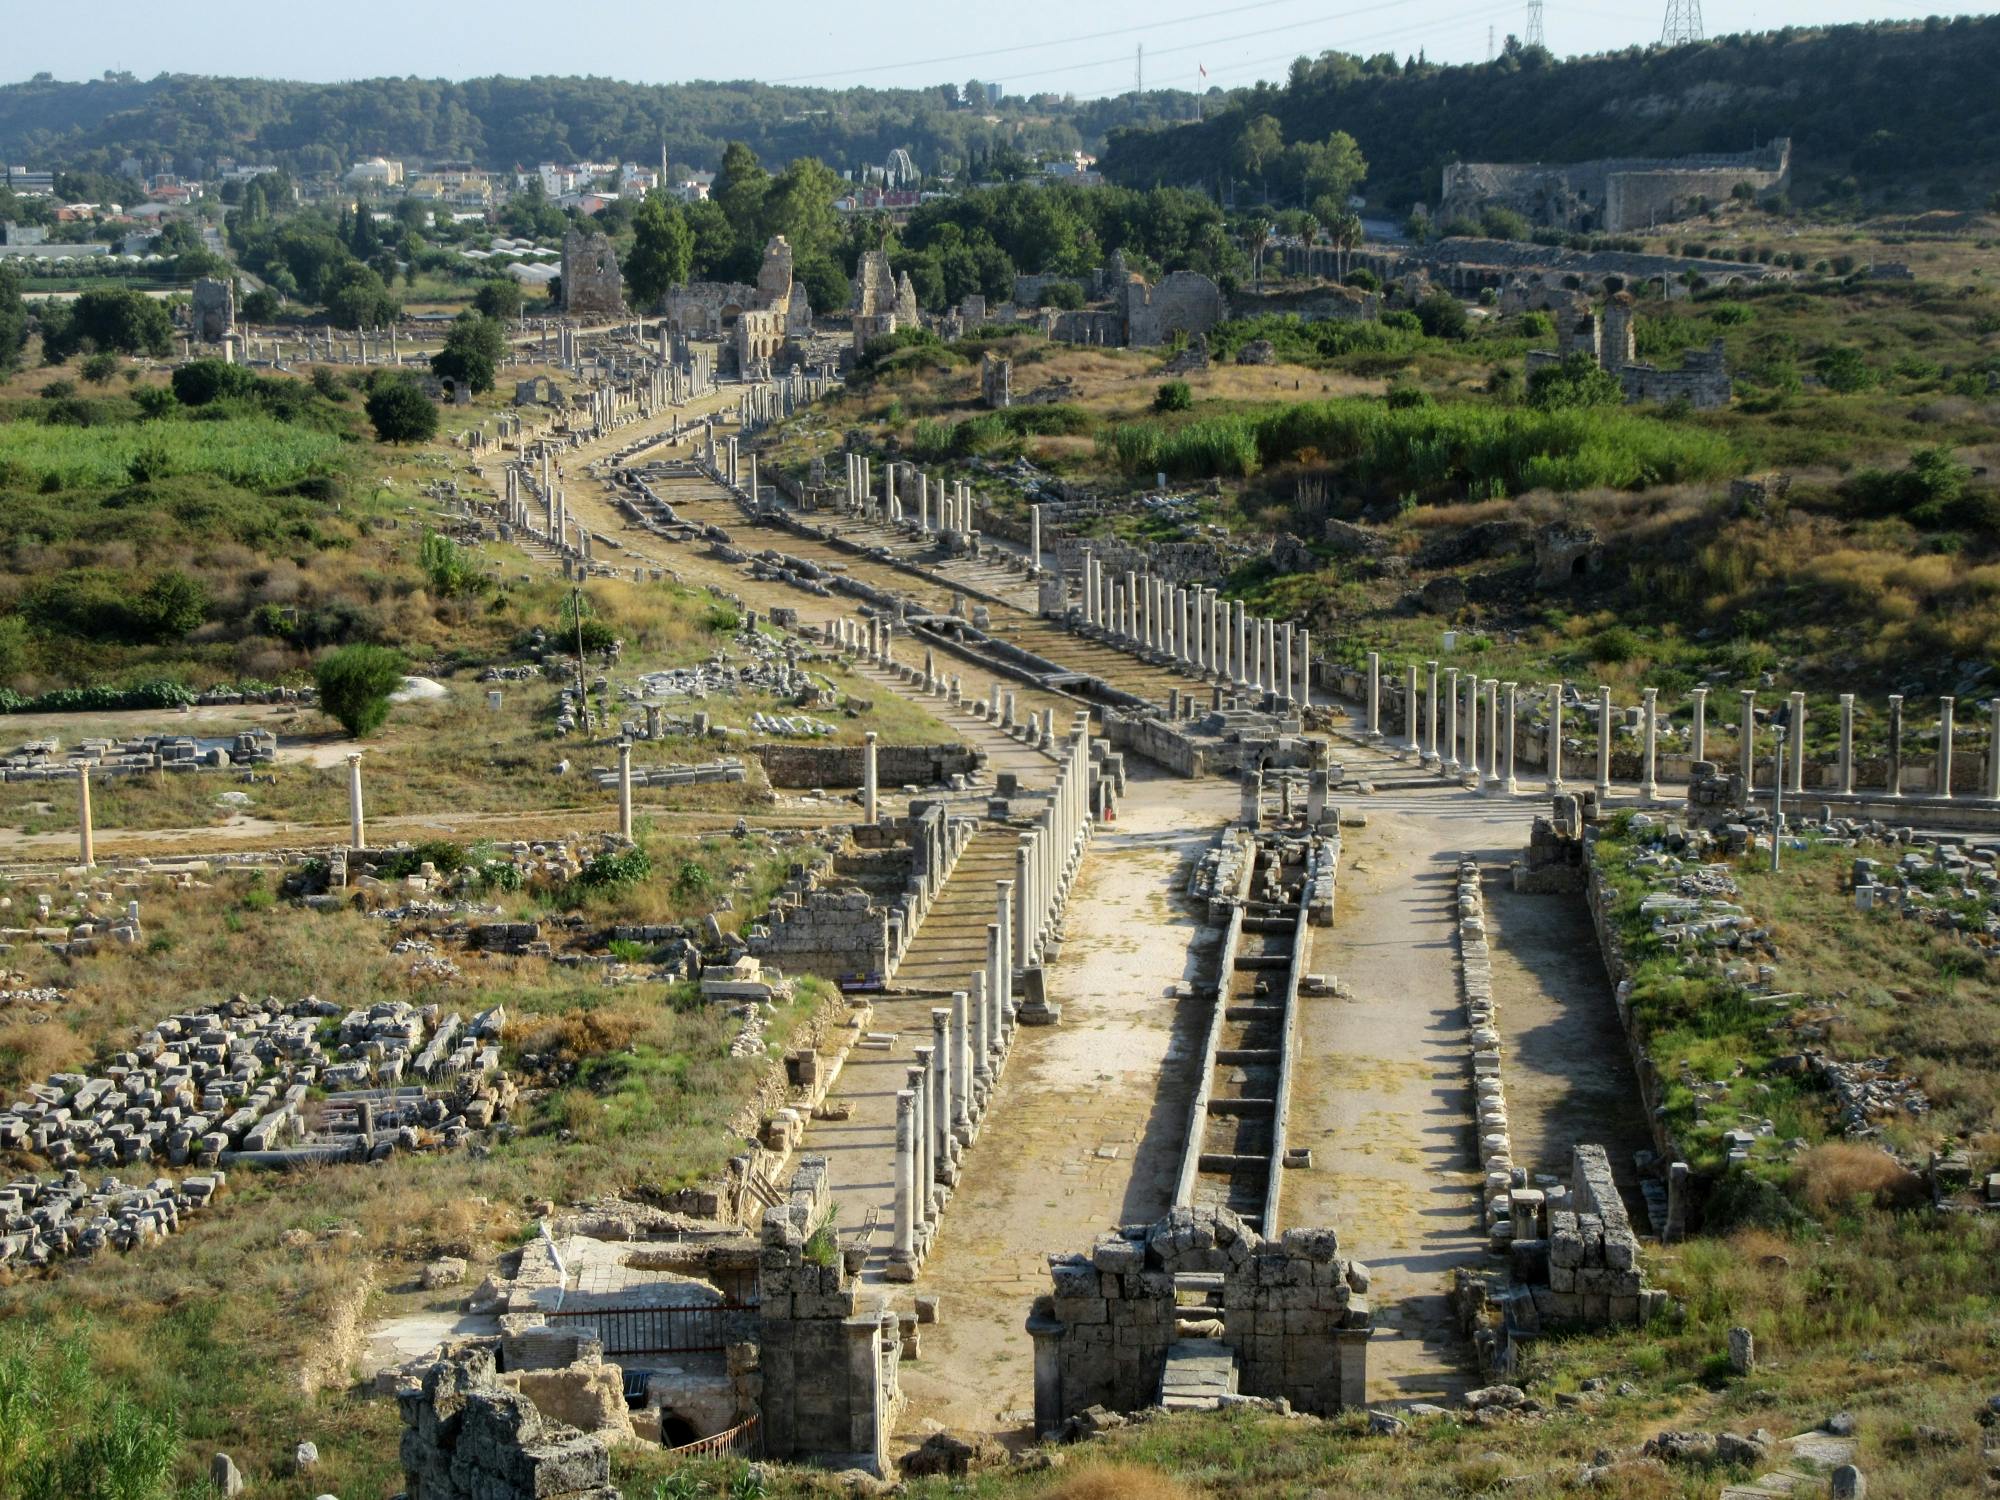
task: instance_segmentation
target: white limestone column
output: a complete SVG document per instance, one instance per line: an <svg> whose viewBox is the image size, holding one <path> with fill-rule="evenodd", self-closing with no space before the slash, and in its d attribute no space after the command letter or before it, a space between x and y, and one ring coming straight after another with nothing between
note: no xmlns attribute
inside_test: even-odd
<svg viewBox="0 0 2000 1500"><path fill-rule="evenodd" d="M1424 743L1422 759L1425 764L1434 765L1438 763L1438 712L1439 664L1435 659L1426 662L1427 686L1425 698L1425 718Z"/></svg>
<svg viewBox="0 0 2000 1500"><path fill-rule="evenodd" d="M1612 715L1612 693L1609 685L1599 685L1597 791L1600 803L1608 799L1611 789L1611 760L1614 731Z"/></svg>
<svg viewBox="0 0 2000 1500"><path fill-rule="evenodd" d="M1039 577L1042 570L1042 509L1038 504L1030 507L1030 552L1031 576Z"/></svg>
<svg viewBox="0 0 2000 1500"><path fill-rule="evenodd" d="M1380 738L1380 674L1381 660L1379 651L1367 652L1367 685L1366 692L1367 734L1371 739Z"/></svg>
<svg viewBox="0 0 2000 1500"><path fill-rule="evenodd" d="M1564 704L1563 683L1550 683L1550 715L1546 753L1545 757L1548 773L1548 790L1553 794L1564 792L1565 786L1562 771L1563 739L1562 722Z"/></svg>
<svg viewBox="0 0 2000 1500"><path fill-rule="evenodd" d="M949 1007L933 1007L931 1011L933 1084L935 1105L935 1139L939 1162L948 1163L953 1159L960 1127L958 1118L956 1072L956 1049L952 1026L953 1010Z"/></svg>
<svg viewBox="0 0 2000 1500"><path fill-rule="evenodd" d="M1935 796L1949 800L1952 795L1951 784L1955 706L1955 699L1950 696L1940 698L1940 735L1937 765Z"/></svg>
<svg viewBox="0 0 2000 1500"><path fill-rule="evenodd" d="M1852 794L1855 783L1854 735L1855 709L1855 694L1844 693L1839 696L1840 718L1840 736L1838 758L1838 789L1845 794ZM2000 699L1996 699L1996 727L2000 727ZM2000 738L1996 738L1995 744L2000 744Z"/></svg>
<svg viewBox="0 0 2000 1500"><path fill-rule="evenodd" d="M1411 756L1421 759L1419 683L1419 667L1413 660L1407 667L1404 708L1404 725L1408 751Z"/></svg>
<svg viewBox="0 0 2000 1500"><path fill-rule="evenodd" d="M1903 794L1903 711L1904 699L1902 695L1889 695L1889 761L1887 775L1887 795L1892 798L1901 798Z"/></svg>
<svg viewBox="0 0 2000 1500"><path fill-rule="evenodd" d="M1755 691L1743 690L1739 692L1740 703L1739 726L1739 772L1744 784L1746 798L1755 790L1754 742L1755 738Z"/></svg>
<svg viewBox="0 0 2000 1500"><path fill-rule="evenodd" d="M633 836L632 758L632 746L629 738L621 738L618 744L619 764L618 768L619 784L618 816L620 837L629 841Z"/></svg>
<svg viewBox="0 0 2000 1500"><path fill-rule="evenodd" d="M1017 968L1025 970L1033 965L1032 881L1033 873L1033 856L1031 836L1025 833L1017 844L1013 935L1014 939L1014 963Z"/></svg>
<svg viewBox="0 0 2000 1500"><path fill-rule="evenodd" d="M1693 709L1693 722L1690 746L1690 760L1706 760L1705 748L1706 730L1706 701L1708 690L1705 686L1692 689Z"/></svg>
<svg viewBox="0 0 2000 1500"><path fill-rule="evenodd" d="M1445 714L1444 747L1441 762L1445 775L1456 780L1461 772L1457 730L1458 680L1459 668L1445 668L1446 682L1444 701Z"/></svg>
<svg viewBox="0 0 2000 1500"><path fill-rule="evenodd" d="M357 850L365 847L363 801L361 779L361 753L352 752L347 755L350 810L350 847Z"/></svg>
<svg viewBox="0 0 2000 1500"><path fill-rule="evenodd" d="M995 981L990 987L994 1018L994 1037L996 1045L1004 1046L1008 1031L1012 986L1011 981L1015 955L1015 881L996 881L997 926L999 941L995 962Z"/></svg>
<svg viewBox="0 0 2000 1500"><path fill-rule="evenodd" d="M1790 717L1788 754L1789 764L1786 774L1790 792L1803 793L1804 749L1805 731L1807 715L1805 693L1795 690L1789 696Z"/></svg>
<svg viewBox="0 0 2000 1500"><path fill-rule="evenodd" d="M953 1121L955 1130L969 1133L973 1122L972 1066L973 1058L972 1032L973 1015L970 992L953 991L948 1019L952 1045L950 1082L953 1100Z"/></svg>
<svg viewBox="0 0 2000 1500"><path fill-rule="evenodd" d="M863 782L864 822L870 825L877 823L878 813L877 732L869 731L864 734L863 759Z"/></svg>
<svg viewBox="0 0 2000 1500"><path fill-rule="evenodd" d="M1482 774L1480 751L1480 698L1481 680L1475 670L1467 675L1466 683L1467 689L1464 730L1465 744L1464 779L1469 780L1472 789L1477 790L1481 784Z"/></svg>
<svg viewBox="0 0 2000 1500"><path fill-rule="evenodd" d="M998 921L987 925L986 967L978 976L977 992L975 1049L976 1053L975 1074L980 1081L990 1081L993 1070L992 1058L994 1045L999 1035L996 1008L999 984L995 977L1000 971L1003 951L1003 929Z"/></svg>
<svg viewBox="0 0 2000 1500"><path fill-rule="evenodd" d="M1989 736L1985 778L1985 793L1989 800L2000 801L2000 695L1996 695L1989 703Z"/></svg>
<svg viewBox="0 0 2000 1500"><path fill-rule="evenodd" d="M1520 791L1516 774L1517 719L1517 683L1508 681L1504 684L1505 700L1505 726L1504 789L1508 795L1515 795Z"/></svg>
<svg viewBox="0 0 2000 1500"><path fill-rule="evenodd" d="M1486 706L1485 738L1487 765L1486 790L1497 791L1501 775L1501 758L1499 742L1499 682L1495 679L1486 679L1485 684Z"/></svg>
<svg viewBox="0 0 2000 1500"><path fill-rule="evenodd" d="M86 869L94 868L94 830L90 775L90 766L86 762L78 766L78 808L79 862Z"/></svg>
<svg viewBox="0 0 2000 1500"><path fill-rule="evenodd" d="M1644 762L1642 775L1641 794L1643 800L1650 803L1658 800L1659 791L1657 777L1657 688L1648 687L1643 690Z"/></svg>
<svg viewBox="0 0 2000 1500"><path fill-rule="evenodd" d="M906 1075L909 1090L916 1095L917 1148L914 1180L916 1220L920 1233L926 1233L933 1220L936 1200L936 1138L935 1133L936 1099L933 1080L933 1047L919 1046L912 1049L916 1064Z"/></svg>
<svg viewBox="0 0 2000 1500"><path fill-rule="evenodd" d="M916 1093L904 1088L896 1094L895 1140L895 1181L893 1258L907 1263L915 1259L917 1128Z"/></svg>

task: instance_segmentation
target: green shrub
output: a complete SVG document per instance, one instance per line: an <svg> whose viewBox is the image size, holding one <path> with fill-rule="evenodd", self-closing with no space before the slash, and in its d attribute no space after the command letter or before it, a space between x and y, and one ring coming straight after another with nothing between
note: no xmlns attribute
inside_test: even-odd
<svg viewBox="0 0 2000 1500"><path fill-rule="evenodd" d="M391 378L377 383L365 402L365 411L380 440L393 443L423 442L434 436L439 424L438 410L434 404L413 381L407 378Z"/></svg>
<svg viewBox="0 0 2000 1500"><path fill-rule="evenodd" d="M1526 404L1539 410L1552 411L1619 406L1623 404L1623 388L1617 377L1606 370L1586 351L1575 351L1557 363L1540 365L1528 374Z"/></svg>
<svg viewBox="0 0 2000 1500"><path fill-rule="evenodd" d="M407 666L401 654L389 648L366 644L356 644L337 649L320 658L315 673L321 709L336 720L355 738L364 738L378 729L388 716L390 695L399 687Z"/></svg>
<svg viewBox="0 0 2000 1500"><path fill-rule="evenodd" d="M247 395L257 387L258 379L248 368L213 358L205 358L192 361L175 369L171 376L171 388L177 401L185 407L202 407L222 399Z"/></svg>
<svg viewBox="0 0 2000 1500"><path fill-rule="evenodd" d="M427 528L421 540L419 562L433 593L445 598L481 592L490 582L478 569L474 555L453 540Z"/></svg>
<svg viewBox="0 0 2000 1500"><path fill-rule="evenodd" d="M603 852L593 857L576 876L575 885L585 891L604 891L617 889L649 878L652 873L652 860L645 850L636 847L628 849Z"/></svg>
<svg viewBox="0 0 2000 1500"><path fill-rule="evenodd" d="M1873 388L1877 379L1858 350L1848 347L1841 347L1829 350L1818 358L1815 367L1822 384L1829 390L1839 393L1853 393Z"/></svg>
<svg viewBox="0 0 2000 1500"><path fill-rule="evenodd" d="M1463 304L1454 296L1439 289L1430 293L1419 302L1415 314L1425 334L1430 337L1457 340L1465 339L1469 330L1469 316Z"/></svg>
<svg viewBox="0 0 2000 1500"><path fill-rule="evenodd" d="M1191 386L1184 380L1170 380L1158 386L1153 403L1153 410L1162 413L1185 411L1191 409L1193 402Z"/></svg>

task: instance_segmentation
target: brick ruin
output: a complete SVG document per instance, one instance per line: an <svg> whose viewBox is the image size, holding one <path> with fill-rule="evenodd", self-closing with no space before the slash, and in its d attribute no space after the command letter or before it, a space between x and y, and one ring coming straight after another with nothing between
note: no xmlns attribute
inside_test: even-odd
<svg viewBox="0 0 2000 1500"><path fill-rule="evenodd" d="M501 1378L499 1340L480 1340L448 1347L415 1388L398 1392L404 1426L400 1454L409 1500L619 1500L610 1483L608 1448L601 1439L543 1415L532 1398Z"/></svg>
<svg viewBox="0 0 2000 1500"><path fill-rule="evenodd" d="M1218 1346L1233 1371L1233 1395L1286 1399L1297 1410L1324 1415L1366 1400L1366 1349L1371 1330L1367 1267L1340 1255L1338 1236L1331 1228L1292 1228L1268 1240L1227 1209L1178 1209L1150 1226L1129 1227L1099 1239L1088 1253L1051 1257L1052 1293L1037 1299L1027 1325L1035 1345L1035 1427L1046 1434L1094 1405L1126 1412L1157 1404L1171 1360L1196 1354L1189 1344Z"/></svg>
<svg viewBox="0 0 2000 1500"><path fill-rule="evenodd" d="M1454 162L1444 168L1439 222L1478 221L1486 210L1499 207L1518 213L1535 226L1618 234L1684 218L1709 202L1726 201L1739 184L1748 184L1755 192L1782 191L1789 182L1791 141L1779 136L1757 150L1666 159L1604 159L1553 166Z"/></svg>
<svg viewBox="0 0 2000 1500"><path fill-rule="evenodd" d="M1598 318L1589 308L1558 313L1556 321L1558 344L1557 351L1531 350L1527 356L1528 373L1556 364L1573 353L1584 353L1619 380L1627 402L1664 402L1683 400L1699 410L1727 406L1732 396L1732 385L1720 337L1706 349L1684 351L1679 369L1666 369L1636 359L1634 344L1634 303L1630 294L1622 291L1611 295Z"/></svg>
<svg viewBox="0 0 2000 1500"><path fill-rule="evenodd" d="M583 320L615 320L626 316L621 275L616 253L607 235L573 229L565 233L561 262L562 309L568 316Z"/></svg>
<svg viewBox="0 0 2000 1500"><path fill-rule="evenodd" d="M190 309L190 335L193 340L204 343L223 343L233 338L237 333L235 291L233 282L226 279L202 277L194 281Z"/></svg>

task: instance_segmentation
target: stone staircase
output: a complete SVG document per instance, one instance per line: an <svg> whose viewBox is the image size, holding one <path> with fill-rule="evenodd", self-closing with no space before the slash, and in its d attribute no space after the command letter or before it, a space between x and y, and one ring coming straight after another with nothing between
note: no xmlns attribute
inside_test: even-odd
<svg viewBox="0 0 2000 1500"><path fill-rule="evenodd" d="M896 969L895 988L950 991L969 988L973 976L986 962L988 925L996 921L996 881L1014 879L1019 830L1003 824L984 824L967 844Z"/></svg>
<svg viewBox="0 0 2000 1500"><path fill-rule="evenodd" d="M1183 1339L1168 1347L1161 1380L1159 1404L1167 1410L1218 1410L1224 1396L1238 1393L1239 1371L1235 1353L1218 1339Z"/></svg>
<svg viewBox="0 0 2000 1500"><path fill-rule="evenodd" d="M1776 1446L1780 1467L1749 1482L1725 1486L1720 1493L1720 1500L1775 1500L1779 1497L1817 1496L1826 1493L1829 1473L1843 1464L1851 1463L1857 1448L1853 1439L1816 1431L1783 1440Z"/></svg>

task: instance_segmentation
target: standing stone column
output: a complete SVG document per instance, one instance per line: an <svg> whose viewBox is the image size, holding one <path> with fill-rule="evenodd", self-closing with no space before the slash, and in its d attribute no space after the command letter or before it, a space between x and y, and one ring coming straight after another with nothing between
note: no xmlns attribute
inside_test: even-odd
<svg viewBox="0 0 2000 1500"><path fill-rule="evenodd" d="M1657 688L1648 687L1643 690L1644 757L1641 788L1642 800L1650 803L1658 800L1657 759Z"/></svg>
<svg viewBox="0 0 2000 1500"><path fill-rule="evenodd" d="M1486 707L1487 791L1497 791L1501 773L1501 757L1499 741L1499 682L1495 679L1487 679L1485 683Z"/></svg>
<svg viewBox="0 0 2000 1500"><path fill-rule="evenodd" d="M1312 693L1312 662L1310 630L1302 627L1298 633L1297 654L1299 695L1302 706L1310 706Z"/></svg>
<svg viewBox="0 0 2000 1500"><path fill-rule="evenodd" d="M1237 600L1232 606L1234 642L1233 681L1240 690L1249 687L1247 654L1248 642L1248 619L1244 604Z"/></svg>
<svg viewBox="0 0 2000 1500"><path fill-rule="evenodd" d="M1789 695L1789 768L1786 774L1790 792L1803 793L1804 759L1805 755L1804 742L1807 717L1806 698L1803 692L1795 691Z"/></svg>
<svg viewBox="0 0 2000 1500"><path fill-rule="evenodd" d="M1042 571L1042 519L1041 506L1037 504L1030 507L1030 576L1039 577Z"/></svg>
<svg viewBox="0 0 2000 1500"><path fill-rule="evenodd" d="M1457 728L1457 708L1458 700L1457 683L1459 668L1446 668L1444 745L1440 760L1443 771L1450 778L1457 779L1461 772Z"/></svg>
<svg viewBox="0 0 2000 1500"><path fill-rule="evenodd" d="M1033 966L1034 957L1033 891L1034 854L1031 834L1024 834L1017 847L1015 893L1015 965L1023 971Z"/></svg>
<svg viewBox="0 0 2000 1500"><path fill-rule="evenodd" d="M1996 695L1989 703L1989 736L1985 776L1985 793L1988 800L2000 801L2000 695Z"/></svg>
<svg viewBox="0 0 2000 1500"><path fill-rule="evenodd" d="M1935 795L1948 800L1952 795L1951 784L1955 706L1955 699L1950 696L1940 698L1940 738L1937 759L1937 774Z"/></svg>
<svg viewBox="0 0 2000 1500"><path fill-rule="evenodd" d="M632 758L632 745L629 738L621 738L618 744L619 763L618 770L619 784L618 813L620 838L630 841L633 836Z"/></svg>
<svg viewBox="0 0 2000 1500"><path fill-rule="evenodd" d="M361 753L352 752L347 755L350 809L350 847L357 850L365 847L363 803L361 781Z"/></svg>
<svg viewBox="0 0 2000 1500"><path fill-rule="evenodd" d="M78 766L78 823L80 864L86 869L94 868L94 833L90 778L90 766L86 762Z"/></svg>
<svg viewBox="0 0 2000 1500"><path fill-rule="evenodd" d="M1706 728L1705 724L1707 687L1692 688L1693 708L1693 721L1690 746L1690 760L1706 760L1705 748Z"/></svg>
<svg viewBox="0 0 2000 1500"><path fill-rule="evenodd" d="M1838 758L1838 790L1845 795L1854 792L1855 778L1854 743L1855 694L1844 693L1839 696L1840 718L1840 734ZM1996 699L1996 708L2000 710L2000 699ZM1996 724L2000 724L2000 714L1996 714Z"/></svg>
<svg viewBox="0 0 2000 1500"><path fill-rule="evenodd" d="M1380 738L1380 676L1381 660L1379 651L1367 652L1367 686L1366 691L1367 733L1370 738Z"/></svg>
<svg viewBox="0 0 2000 1500"><path fill-rule="evenodd" d="M1479 745L1480 679L1475 670L1467 675L1464 734L1465 740L1465 756L1462 768L1464 780L1468 780L1472 789L1478 789L1482 780Z"/></svg>
<svg viewBox="0 0 2000 1500"><path fill-rule="evenodd" d="M1741 690L1740 695L1739 744L1739 773L1743 781L1746 801L1754 791L1755 785L1754 749L1755 727L1755 691Z"/></svg>
<svg viewBox="0 0 2000 1500"><path fill-rule="evenodd" d="M993 997L996 992L992 979L1000 952L1001 930L997 922L987 924L986 966L975 978L972 1077L981 1086L989 1085L992 1077L992 1056L997 1027L994 1015Z"/></svg>
<svg viewBox="0 0 2000 1500"><path fill-rule="evenodd" d="M1504 790L1510 796L1518 793L1519 789L1516 772L1517 716L1517 683L1508 682L1504 684L1505 702L1505 729Z"/></svg>
<svg viewBox="0 0 2000 1500"><path fill-rule="evenodd" d="M1434 766L1438 763L1438 709L1439 663L1432 659L1426 663L1427 683L1425 698L1425 712L1424 745L1421 759L1424 764Z"/></svg>
<svg viewBox="0 0 2000 1500"><path fill-rule="evenodd" d="M878 819L877 746L878 734L874 731L867 731L864 736L863 757L863 785L864 821L872 826Z"/></svg>
<svg viewBox="0 0 2000 1500"><path fill-rule="evenodd" d="M973 1121L972 1067L973 1055L971 1030L972 1014L969 992L956 990L952 995L949 1022L953 1045L951 1061L951 1079L954 1129L969 1135Z"/></svg>
<svg viewBox="0 0 2000 1500"><path fill-rule="evenodd" d="M1420 760L1422 753L1419 711L1419 671L1417 662L1413 661L1407 666L1404 711L1404 724L1408 752Z"/></svg>
<svg viewBox="0 0 2000 1500"><path fill-rule="evenodd" d="M913 1090L903 1089L896 1094L894 1238L891 1259L906 1265L912 1264L915 1258L916 1136L916 1096Z"/></svg>
<svg viewBox="0 0 2000 1500"><path fill-rule="evenodd" d="M952 1012L949 1007L934 1007L931 1012L932 1030L931 1062L934 1106L934 1132L938 1162L947 1178L957 1142L955 1060L951 1026Z"/></svg>
<svg viewBox="0 0 2000 1500"><path fill-rule="evenodd" d="M988 987L994 1015L994 1044L1003 1051L1010 1033L1015 934L1015 881L996 881L997 924L999 941L995 962L996 982Z"/></svg>
<svg viewBox="0 0 2000 1500"><path fill-rule="evenodd" d="M1545 760L1548 772L1548 790L1553 794L1565 791L1562 770L1563 742L1562 718L1564 705L1563 683L1550 683L1550 716Z"/></svg>
<svg viewBox="0 0 2000 1500"><path fill-rule="evenodd" d="M1899 799L1903 794L1903 695L1890 695L1889 700L1887 795Z"/></svg>
<svg viewBox="0 0 2000 1500"><path fill-rule="evenodd" d="M1599 693L1597 791L1600 803L1609 797L1611 789L1611 759L1613 732L1612 715L1612 693L1609 685L1600 685Z"/></svg>
<svg viewBox="0 0 2000 1500"><path fill-rule="evenodd" d="M925 1235L934 1217L936 1170L936 1152L934 1095L932 1087L932 1048L920 1045L912 1050L915 1064L906 1075L907 1088L915 1095L916 1153L914 1165L915 1215L919 1233Z"/></svg>

